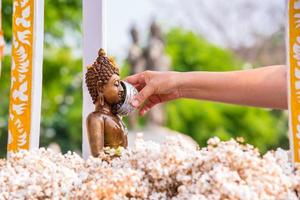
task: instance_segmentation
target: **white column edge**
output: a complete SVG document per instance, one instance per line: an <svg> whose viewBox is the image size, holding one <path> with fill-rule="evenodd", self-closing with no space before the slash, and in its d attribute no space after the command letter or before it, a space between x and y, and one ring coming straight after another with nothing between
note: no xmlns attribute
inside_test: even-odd
<svg viewBox="0 0 300 200"><path fill-rule="evenodd" d="M40 132L41 107L42 91L42 86L43 64L43 54L44 32L44 0L34 0L34 16L33 39L33 45L32 74L31 107L31 124L29 149L35 149L39 147Z"/></svg>
<svg viewBox="0 0 300 200"><path fill-rule="evenodd" d="M82 87L83 92L82 121L82 155L84 159L88 158L90 154L90 148L87 136L86 121L86 116L94 110L94 106L91 98L88 92L88 90L85 84L85 79L86 67L92 64L96 58L99 49L102 48L107 49L106 46L106 0L90 1L92 0L82 0L83 8L83 61L82 80L83 78Z"/></svg>

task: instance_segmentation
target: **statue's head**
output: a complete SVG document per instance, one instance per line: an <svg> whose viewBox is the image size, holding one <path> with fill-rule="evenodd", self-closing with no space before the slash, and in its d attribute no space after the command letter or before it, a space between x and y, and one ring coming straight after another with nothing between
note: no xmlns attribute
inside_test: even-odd
<svg viewBox="0 0 300 200"><path fill-rule="evenodd" d="M162 36L160 28L158 24L154 21L153 21L150 26L150 33L152 37L162 38Z"/></svg>
<svg viewBox="0 0 300 200"><path fill-rule="evenodd" d="M139 43L139 37L138 32L135 26L132 26L130 30L130 32L132 39L133 43Z"/></svg>
<svg viewBox="0 0 300 200"><path fill-rule="evenodd" d="M122 96L124 92L123 88L121 85L119 74L119 70L115 63L113 59L107 57L103 49L99 49L98 56L96 60L93 65L88 67L87 72L85 76L86 83L94 104L99 104L103 106L106 101L109 105L113 105L118 103L122 100Z"/></svg>

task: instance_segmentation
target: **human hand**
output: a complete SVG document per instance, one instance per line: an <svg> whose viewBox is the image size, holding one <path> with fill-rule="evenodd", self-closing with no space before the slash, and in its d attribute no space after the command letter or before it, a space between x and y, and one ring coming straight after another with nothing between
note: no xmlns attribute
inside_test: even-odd
<svg viewBox="0 0 300 200"><path fill-rule="evenodd" d="M178 87L178 82L179 72L161 72L149 71L145 71L128 77L124 80L126 81L134 86L139 92L135 97L131 103L134 107L140 108L139 115L143 115L153 107L157 104L179 98L181 96Z"/></svg>

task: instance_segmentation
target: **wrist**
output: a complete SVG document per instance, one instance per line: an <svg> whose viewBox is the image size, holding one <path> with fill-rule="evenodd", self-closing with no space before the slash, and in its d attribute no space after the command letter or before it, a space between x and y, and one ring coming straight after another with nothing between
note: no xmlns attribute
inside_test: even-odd
<svg viewBox="0 0 300 200"><path fill-rule="evenodd" d="M202 90L206 87L203 87L203 78L205 77L204 72L182 72L178 74L177 73L176 78L177 82L176 87L179 94L180 98L195 98L196 93L199 94L199 91L204 91Z"/></svg>
<svg viewBox="0 0 300 200"><path fill-rule="evenodd" d="M177 92L178 96L178 98L182 98L184 97L183 90L183 82L184 84L183 78L185 73L183 72L173 72L172 81L174 83L173 90Z"/></svg>

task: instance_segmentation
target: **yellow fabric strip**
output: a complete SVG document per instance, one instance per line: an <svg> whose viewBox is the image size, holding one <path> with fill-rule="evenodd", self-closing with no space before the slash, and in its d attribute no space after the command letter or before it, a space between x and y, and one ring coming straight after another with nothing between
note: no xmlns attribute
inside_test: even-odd
<svg viewBox="0 0 300 200"><path fill-rule="evenodd" d="M293 159L295 163L300 163L300 2L296 0L290 0L289 3L288 39L288 45L287 43L288 51L288 57L287 57L289 64L288 63L289 71L289 80L288 78L289 84L289 106L290 140L291 150L293 155Z"/></svg>
<svg viewBox="0 0 300 200"><path fill-rule="evenodd" d="M8 126L9 132L8 151L17 151L21 149L28 149L29 147L30 134L31 110L32 81L33 41L34 35L33 31L34 21L34 0L22 1L24 0L14 0L13 5L13 32L12 55L11 82L9 114L9 124Z"/></svg>

